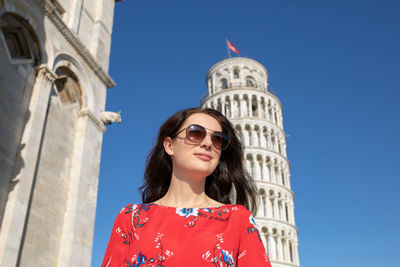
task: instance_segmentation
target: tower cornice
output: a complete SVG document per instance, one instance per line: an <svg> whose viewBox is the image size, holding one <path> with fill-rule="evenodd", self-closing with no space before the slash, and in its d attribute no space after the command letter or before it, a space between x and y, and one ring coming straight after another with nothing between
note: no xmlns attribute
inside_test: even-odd
<svg viewBox="0 0 400 267"><path fill-rule="evenodd" d="M219 68L223 68L231 66L237 64L245 64L243 65L251 64L249 65L253 64L257 65L259 68L263 70L263 71L267 78L268 76L268 74L266 69L262 64L255 60L250 58L242 57L234 57L232 58L228 58L218 62L211 67L207 73L206 77L206 81L209 75L217 69Z"/></svg>

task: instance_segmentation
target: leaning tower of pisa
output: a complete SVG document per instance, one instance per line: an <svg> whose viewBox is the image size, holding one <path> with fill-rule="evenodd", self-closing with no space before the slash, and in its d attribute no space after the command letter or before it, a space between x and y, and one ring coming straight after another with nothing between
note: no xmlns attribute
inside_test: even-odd
<svg viewBox="0 0 400 267"><path fill-rule="evenodd" d="M249 172L255 180L258 188L259 200L259 207L256 217L259 227L261 236L270 258L273 267L299 266L297 229L295 225L294 212L294 195L291 189L290 180L289 162L286 153L286 137L283 128L282 106L276 95L268 89L268 74L263 65L252 59L239 57L225 59L217 63L209 69L206 78L208 93L201 101L201 106L215 109L221 112L232 122L245 145L246 164Z"/></svg>

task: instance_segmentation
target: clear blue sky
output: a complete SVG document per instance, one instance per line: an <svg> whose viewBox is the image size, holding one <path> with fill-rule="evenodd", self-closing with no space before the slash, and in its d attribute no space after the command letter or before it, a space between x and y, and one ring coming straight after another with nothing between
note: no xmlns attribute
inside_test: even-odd
<svg viewBox="0 0 400 267"><path fill-rule="evenodd" d="M200 98L206 92L205 75L211 66L226 57L225 38L231 39L243 56L254 58L266 67L269 73L269 83L283 104L284 128L290 136L287 140L288 157L291 163L291 182L295 197L295 212L296 224L299 229L299 254L301 267L397 267L400 235L400 152L400 104L400 0L311 1L285 0L257 0L149 1L127 0L116 4L110 67L110 74L118 85L108 90L107 110L115 111L122 110L122 124L109 126L104 135L99 185L92 266L100 266L116 214L124 205L141 201L136 189L141 185L146 155L154 143L158 129L162 122L176 110L199 105Z"/></svg>

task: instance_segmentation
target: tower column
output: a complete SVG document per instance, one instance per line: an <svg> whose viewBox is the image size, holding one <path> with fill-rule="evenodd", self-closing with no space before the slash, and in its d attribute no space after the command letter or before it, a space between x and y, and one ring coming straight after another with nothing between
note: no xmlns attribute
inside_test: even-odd
<svg viewBox="0 0 400 267"><path fill-rule="evenodd" d="M276 260L276 245L275 238L272 233L268 235L268 242L270 245L270 255L272 260Z"/></svg>
<svg viewBox="0 0 400 267"><path fill-rule="evenodd" d="M276 195L273 200L274 204L274 208L275 218L279 219L279 210L278 203Z"/></svg>
<svg viewBox="0 0 400 267"><path fill-rule="evenodd" d="M294 243L295 249L294 248L295 261L296 265L299 265L299 261L298 248L298 244L297 239Z"/></svg>
<svg viewBox="0 0 400 267"><path fill-rule="evenodd" d="M286 243L285 241L286 245L285 247L286 251L286 262L290 262L290 256L289 241L287 237L286 239Z"/></svg>
<svg viewBox="0 0 400 267"><path fill-rule="evenodd" d="M252 106L252 98L251 100L250 96L249 95L247 99L248 99L247 103L248 115L249 117L253 117Z"/></svg>
<svg viewBox="0 0 400 267"><path fill-rule="evenodd" d="M278 259L279 261L283 261L282 244L281 236L279 233L277 236L277 241L278 255Z"/></svg>

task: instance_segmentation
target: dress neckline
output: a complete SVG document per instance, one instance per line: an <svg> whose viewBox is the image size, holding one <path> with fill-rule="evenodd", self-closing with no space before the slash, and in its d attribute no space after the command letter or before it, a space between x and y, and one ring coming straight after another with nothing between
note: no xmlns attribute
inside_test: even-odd
<svg viewBox="0 0 400 267"><path fill-rule="evenodd" d="M153 203L147 203L147 205L151 205L156 206L163 208L176 209L218 209L234 205L232 204L226 204L218 206L208 207L174 207L163 205L162 205L155 203L151 202Z"/></svg>

